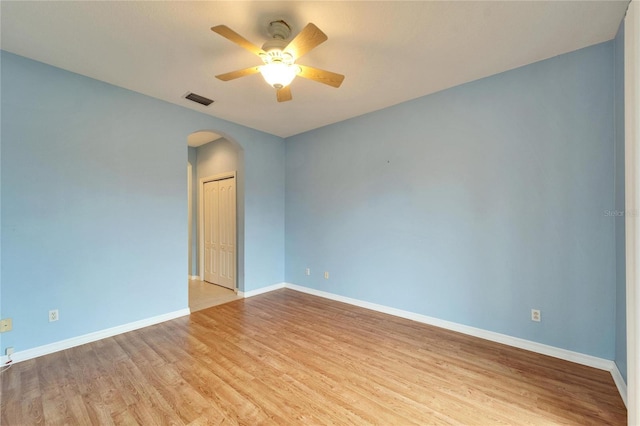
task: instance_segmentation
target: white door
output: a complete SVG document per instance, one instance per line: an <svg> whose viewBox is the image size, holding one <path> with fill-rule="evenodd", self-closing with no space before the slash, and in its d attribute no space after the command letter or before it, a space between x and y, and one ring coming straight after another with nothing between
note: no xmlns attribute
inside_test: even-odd
<svg viewBox="0 0 640 426"><path fill-rule="evenodd" d="M236 208L235 177L222 180L204 183L203 207L204 259L204 280L213 283L235 290L236 234Z"/></svg>
<svg viewBox="0 0 640 426"><path fill-rule="evenodd" d="M236 205L235 178L231 178L219 181L219 188L218 192L219 196L218 211L219 215L219 245L219 285L233 289L235 288L236 228Z"/></svg>
<svg viewBox="0 0 640 426"><path fill-rule="evenodd" d="M216 263L218 248L218 230L219 226L218 205L218 191L219 185L217 181L213 181L204 183L203 209L204 223L204 280L209 282L216 283L219 269Z"/></svg>

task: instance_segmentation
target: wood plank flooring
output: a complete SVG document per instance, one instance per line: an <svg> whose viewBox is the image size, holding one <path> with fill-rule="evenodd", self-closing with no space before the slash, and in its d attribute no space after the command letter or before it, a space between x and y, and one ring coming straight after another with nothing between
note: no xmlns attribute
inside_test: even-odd
<svg viewBox="0 0 640 426"><path fill-rule="evenodd" d="M515 425L573 424L578 425L626 425L626 410L609 373L356 307L285 289L209 308L178 319L17 364L2 374L1 425L107 425L112 424L175 425L234 424L248 425L345 424L409 425L414 424Z"/></svg>

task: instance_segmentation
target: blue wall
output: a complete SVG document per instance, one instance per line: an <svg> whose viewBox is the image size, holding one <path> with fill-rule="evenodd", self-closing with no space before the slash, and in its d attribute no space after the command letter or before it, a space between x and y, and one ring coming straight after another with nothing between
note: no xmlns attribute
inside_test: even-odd
<svg viewBox="0 0 640 426"><path fill-rule="evenodd" d="M284 281L284 143L282 139L4 52L2 52L2 157L1 162L2 250L2 316L13 318L14 330L2 335L2 354L9 345L18 351L186 308L187 304L187 136L194 131L210 129L233 138L243 146L245 158L245 292ZM52 324L47 321L48 310L58 308L61 320Z"/></svg>
<svg viewBox="0 0 640 426"><path fill-rule="evenodd" d="M625 146L624 103L624 23L622 23L614 42L614 126L615 184L614 190L615 202L615 211L621 213L625 211L625 167L624 150ZM615 363L626 382L627 379L627 356L626 333L626 275L625 244L625 218L622 214L614 216L615 224L615 250L616 258L615 271L616 283L615 352Z"/></svg>
<svg viewBox="0 0 640 426"><path fill-rule="evenodd" d="M613 92L613 45L610 41L286 139L286 278L288 282L613 360L615 345L615 272L614 221L603 212L614 209ZM541 309L542 323L530 321L530 309ZM322 271L330 271L330 280L323 279ZM306 266L312 269L312 276L304 276Z"/></svg>
<svg viewBox="0 0 640 426"><path fill-rule="evenodd" d="M191 261L189 264L189 275L198 275L197 264L197 259L198 255L197 250L197 207L196 203L197 197L197 187L198 183L197 174L197 152L195 147L188 147L188 163L192 166L191 173L191 200L192 204L191 209L191 248L190 246L191 254Z"/></svg>
<svg viewBox="0 0 640 426"><path fill-rule="evenodd" d="M623 209L623 173L620 63L621 35L613 42L596 45L287 139L278 138L14 55L2 51L1 253L1 316L14 318L14 331L2 335L1 349L12 346L18 351L185 308L187 304L186 274L187 252L186 136L196 130L213 130L241 144L245 163L245 251L244 292L285 281L614 360L625 375L624 318L622 221L602 212ZM47 310L60 309L60 322L47 323ZM542 323L530 322L530 308L542 309ZM330 271L331 279L323 280L322 271Z"/></svg>
<svg viewBox="0 0 640 426"><path fill-rule="evenodd" d="M2 175L1 171L2 155L2 132L0 127L0 318L4 319L5 317L2 308L2 275L1 271L2 263L2 222ZM2 333L0 333L0 350L2 350L2 354L4 354L4 347L2 341ZM1 123L2 111L2 102L0 102L0 121ZM0 73L2 68L2 55L0 55ZM2 85L0 80L0 100L2 96Z"/></svg>

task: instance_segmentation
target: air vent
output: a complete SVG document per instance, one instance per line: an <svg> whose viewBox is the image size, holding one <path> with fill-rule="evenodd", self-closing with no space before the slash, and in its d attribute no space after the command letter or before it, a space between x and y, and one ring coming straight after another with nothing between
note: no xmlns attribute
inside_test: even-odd
<svg viewBox="0 0 640 426"><path fill-rule="evenodd" d="M187 99L205 106L208 106L214 102L214 101L203 96L195 94L190 92L184 97Z"/></svg>

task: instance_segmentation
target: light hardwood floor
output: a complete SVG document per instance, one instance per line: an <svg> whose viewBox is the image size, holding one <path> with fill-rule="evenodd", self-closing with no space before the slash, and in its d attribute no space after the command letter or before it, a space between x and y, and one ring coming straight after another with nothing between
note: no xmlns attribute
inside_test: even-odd
<svg viewBox="0 0 640 426"><path fill-rule="evenodd" d="M14 365L2 375L1 425L63 424L85 425L132 424L154 425L167 424L279 424L365 424L398 425L420 424L511 425L525 424L624 425L627 413L609 373L348 305L285 289L209 308L184 317Z"/></svg>
<svg viewBox="0 0 640 426"><path fill-rule="evenodd" d="M192 313L193 312L232 301L241 298L234 291L214 284L199 280L189 280L189 307Z"/></svg>

